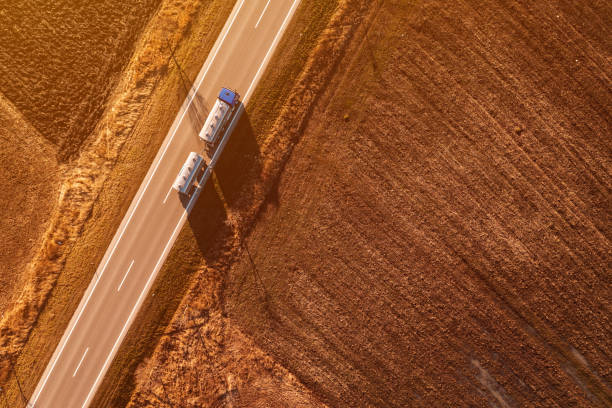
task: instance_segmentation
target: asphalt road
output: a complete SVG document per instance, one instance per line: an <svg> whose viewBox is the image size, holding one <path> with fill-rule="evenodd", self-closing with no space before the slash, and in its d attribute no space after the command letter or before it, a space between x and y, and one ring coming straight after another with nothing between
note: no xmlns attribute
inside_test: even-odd
<svg viewBox="0 0 612 408"><path fill-rule="evenodd" d="M242 103L247 103L277 44L300 0L238 0L211 52L195 82L197 97L190 95L184 103L138 191L52 357L29 402L31 407L50 408L56 407L67 408L88 406L151 286L184 223L199 191L186 203L181 202L177 192L170 187L190 151L202 152L205 148L198 138L199 120L203 122L222 86L236 89L242 96ZM221 149L227 141L227 136L222 143ZM215 154L213 162L219 157Z"/></svg>

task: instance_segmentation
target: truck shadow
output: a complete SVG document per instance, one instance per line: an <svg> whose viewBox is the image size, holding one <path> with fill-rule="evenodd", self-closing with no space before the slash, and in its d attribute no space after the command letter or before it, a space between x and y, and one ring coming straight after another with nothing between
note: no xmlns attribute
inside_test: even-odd
<svg viewBox="0 0 612 408"><path fill-rule="evenodd" d="M250 189L253 185L254 177L260 173L261 169L261 154L260 147L249 118L248 114L245 109L226 147L215 168L215 173L220 191L229 207L231 208L236 204L238 200L249 196Z"/></svg>
<svg viewBox="0 0 612 408"><path fill-rule="evenodd" d="M197 245L197 250L201 256L205 258L208 262L212 261L218 251L222 248L221 243L231 236L232 231L227 221L227 216L224 204L217 192L211 178L201 193L192 210L187 219Z"/></svg>
<svg viewBox="0 0 612 408"><path fill-rule="evenodd" d="M213 262L233 235L233 230L230 212L237 201L244 195L248 196L254 185L254 179L253 175L258 174L261 168L260 151L259 146L247 113L244 110L223 152L216 165L212 176L208 181L195 204L188 218L189 223L201 255L209 263Z"/></svg>
<svg viewBox="0 0 612 408"><path fill-rule="evenodd" d="M249 191L253 182L252 171L259 171L259 147L247 114L244 111L217 165L214 175L204 187L187 220L189 224L178 236L176 245L169 255L142 307L144 312L138 336L128 337L128 344L124 343L122 349L134 350L135 358L131 361L139 362L150 356L164 333L155 328L164 328L170 323L184 296L189 291L203 259L210 265L219 268L219 274L223 275L227 272L223 267L228 248L233 242L234 229L229 221L233 203L240 197L243 191ZM131 384L132 374L136 369L136 364L122 367L126 373L120 384ZM112 406L123 406L127 404L122 394Z"/></svg>

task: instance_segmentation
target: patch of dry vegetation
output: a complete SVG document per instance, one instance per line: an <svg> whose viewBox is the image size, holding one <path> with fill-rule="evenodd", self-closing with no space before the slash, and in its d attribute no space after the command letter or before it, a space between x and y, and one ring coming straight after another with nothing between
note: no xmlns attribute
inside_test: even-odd
<svg viewBox="0 0 612 408"><path fill-rule="evenodd" d="M212 407L219 406L248 407L268 407L275 406L298 407L325 407L286 370L258 348L236 328L224 314L222 308L223 299L219 298L223 278L220 272L222 264L201 272L201 278L191 288L159 343L155 352L150 360L146 360L136 372L137 388L128 407Z"/></svg>
<svg viewBox="0 0 612 408"><path fill-rule="evenodd" d="M50 3L44 0L14 0L0 3L0 55L0 89L35 129L58 147L57 154L63 160L76 155L83 143L91 134L104 112L105 103L114 91L120 75L134 50L134 46L145 25L161 4L161 0L105 0L101 1L73 0L60 0Z"/></svg>
<svg viewBox="0 0 612 408"><path fill-rule="evenodd" d="M40 243L48 218L54 207L57 196L60 174L56 159L56 148L42 137L21 115L8 100L0 94L0 180L2 180L2 191L0 195L0 207L2 211L0 222L0 316L5 313L18 290L21 286L25 277L23 271Z"/></svg>
<svg viewBox="0 0 612 408"><path fill-rule="evenodd" d="M231 9L231 4L219 1L202 2L186 0L166 0L150 22L136 45L136 50L109 100L108 106L88 141L66 171L61 184L59 201L43 243L34 260L28 265L26 282L15 306L6 312L0 323L0 383L11 401L20 401L22 393L30 393L33 389L91 278L138 185L133 179L142 179L185 96L175 90L183 88L176 70L169 70L171 49L182 43L190 32L192 22L196 15L205 16L199 35L189 49L197 57L194 62L199 69L226 17L225 9ZM210 13L201 13L202 8Z"/></svg>

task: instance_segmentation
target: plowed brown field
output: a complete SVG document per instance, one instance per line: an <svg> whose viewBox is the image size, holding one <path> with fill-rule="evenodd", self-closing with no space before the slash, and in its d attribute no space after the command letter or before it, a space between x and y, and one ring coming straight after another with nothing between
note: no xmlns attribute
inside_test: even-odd
<svg viewBox="0 0 612 408"><path fill-rule="evenodd" d="M277 109L261 109L259 99L273 89L287 89L279 70L292 56L290 45L302 36L291 32L226 149L216 171L216 184L206 188L168 260L161 282L167 282L202 263L191 287L151 356L138 369L131 406L319 406L498 406L610 406L611 398L610 161L610 7L602 2L554 1L378 1L342 0L288 98L279 90L283 108L272 127ZM156 308L145 306L140 318L146 319ZM272 398L266 384L280 390Z"/></svg>
<svg viewBox="0 0 612 408"><path fill-rule="evenodd" d="M230 271L225 300L230 318L262 348L330 406L511 406L611 406L612 382L611 166L611 47L612 7L605 1L387 1L372 4L377 16L356 36L337 73L323 95L247 243L250 252Z"/></svg>

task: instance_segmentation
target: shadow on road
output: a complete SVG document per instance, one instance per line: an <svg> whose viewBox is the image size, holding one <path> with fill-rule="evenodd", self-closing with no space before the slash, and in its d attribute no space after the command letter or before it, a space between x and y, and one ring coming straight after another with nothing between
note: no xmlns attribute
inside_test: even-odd
<svg viewBox="0 0 612 408"><path fill-rule="evenodd" d="M188 109L187 114L188 120L196 135L198 135L203 126L206 119L209 113L209 110L206 106L205 100L199 93L195 93L195 95Z"/></svg>
<svg viewBox="0 0 612 408"><path fill-rule="evenodd" d="M203 125L206 118L208 116L209 110L206 106L204 98L200 95L195 86L194 80L189 77L177 59L175 54L175 50L168 44L172 59L177 69L183 86L177 89L178 96L182 100L192 95L192 100L187 111L187 117L196 134L198 134Z"/></svg>

